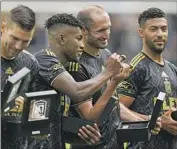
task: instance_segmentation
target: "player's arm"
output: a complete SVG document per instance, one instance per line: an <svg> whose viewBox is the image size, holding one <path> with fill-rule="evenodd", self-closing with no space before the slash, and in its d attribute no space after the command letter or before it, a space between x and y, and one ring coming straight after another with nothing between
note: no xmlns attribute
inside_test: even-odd
<svg viewBox="0 0 177 149"><path fill-rule="evenodd" d="M80 82L76 82L68 72L64 72L62 73L57 77L55 79L52 83L51 85L56 89L66 94L71 97L71 98L74 103L83 101L83 100L88 98L88 97L94 93L108 81L108 80L119 72L122 66L121 65L121 58L115 54L114 54L110 56L106 64L106 67L104 71L95 77L86 81Z"/></svg>
<svg viewBox="0 0 177 149"><path fill-rule="evenodd" d="M119 93L120 107L121 116L122 120L129 121L134 121L145 120L149 120L149 115L146 115L138 113L129 109L127 109L131 106L135 99L134 97L124 95L120 94Z"/></svg>
<svg viewBox="0 0 177 149"><path fill-rule="evenodd" d="M151 115L150 117L150 115L146 115L138 113L127 108L133 103L134 99L133 97L127 96L119 95L120 103L120 111L121 119L127 121L137 121L150 120ZM153 135L157 135L162 127L161 119L160 116L157 120L155 127L154 129L153 127L153 131L152 129L151 132Z"/></svg>
<svg viewBox="0 0 177 149"><path fill-rule="evenodd" d="M117 84L115 83L117 82L111 82L107 87L100 98L98 100L93 107L92 102L93 101L89 101L91 100L82 103L77 106L77 110L81 116L82 117L87 120L95 121L96 123L96 121L99 117L103 111L110 98L113 94L115 90Z"/></svg>
<svg viewBox="0 0 177 149"><path fill-rule="evenodd" d="M143 75L139 75L141 74L145 74L144 70L142 67L138 68L138 67L134 69L128 78L120 83L119 84L117 89L118 89L119 96L120 102L120 111L122 120L130 121L134 121L149 120L150 115L146 115L138 113L129 109L128 109L133 103L136 97L136 95L144 80ZM157 130L157 132L159 132L161 127L161 122L160 117L156 124L155 130ZM153 133L156 134L158 134L157 133Z"/></svg>
<svg viewBox="0 0 177 149"><path fill-rule="evenodd" d="M117 89L118 94L119 92L120 107L120 111L122 120L129 121L136 121L149 118L147 117L149 116L145 116L135 112L129 109L128 109L133 103L139 90L139 87L140 89L144 79L144 76L139 74L145 74L145 72L144 67L138 66L136 68L132 67L133 69L130 74L128 78L125 80L119 83Z"/></svg>
<svg viewBox="0 0 177 149"><path fill-rule="evenodd" d="M127 77L128 77L129 73L129 65L123 63L122 66L122 71L117 75L113 78L111 80L108 84L107 87L100 98L97 101L93 107L92 102L92 101L83 102L83 103L78 105L77 108L78 111L83 118L89 120L93 121L97 122L96 121L99 117L103 111L110 98L113 94L115 91L116 87L118 83L118 82ZM77 80L79 81L84 80L84 77L80 77L85 75L81 75L82 72L78 72L74 75L72 72L73 77Z"/></svg>
<svg viewBox="0 0 177 149"><path fill-rule="evenodd" d="M146 120L144 119L149 117L148 116L142 115L129 109L128 109L131 104L133 103L134 99L133 97L123 95L119 94L120 106L120 111L121 119L125 121L135 121Z"/></svg>

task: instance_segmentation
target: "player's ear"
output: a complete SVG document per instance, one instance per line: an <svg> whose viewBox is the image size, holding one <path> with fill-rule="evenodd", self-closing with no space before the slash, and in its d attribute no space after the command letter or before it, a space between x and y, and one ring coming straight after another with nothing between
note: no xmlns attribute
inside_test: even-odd
<svg viewBox="0 0 177 149"><path fill-rule="evenodd" d="M141 38L144 38L144 29L142 28L138 28L138 33Z"/></svg>
<svg viewBox="0 0 177 149"><path fill-rule="evenodd" d="M2 22L1 25L1 34L5 31L6 27L6 23L4 22Z"/></svg>
<svg viewBox="0 0 177 149"><path fill-rule="evenodd" d="M87 28L86 30L85 26L82 30L82 32L84 36L89 32Z"/></svg>
<svg viewBox="0 0 177 149"><path fill-rule="evenodd" d="M64 45L66 41L66 39L64 35L62 34L58 34L57 37L57 42L58 40L59 44Z"/></svg>

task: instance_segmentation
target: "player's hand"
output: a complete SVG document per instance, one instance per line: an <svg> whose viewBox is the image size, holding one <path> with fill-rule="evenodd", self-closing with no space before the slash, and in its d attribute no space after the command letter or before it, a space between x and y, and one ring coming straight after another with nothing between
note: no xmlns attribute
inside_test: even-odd
<svg viewBox="0 0 177 149"><path fill-rule="evenodd" d="M94 125L93 127L89 125L83 126L83 127L79 129L78 136L84 140L88 145L93 145L98 143L101 137L100 131L97 125L98 124L94 124Z"/></svg>
<svg viewBox="0 0 177 149"><path fill-rule="evenodd" d="M171 113L177 109L175 108L173 108L169 110L161 116L162 122L162 128L170 133L174 135L177 135L177 121L173 120L171 116Z"/></svg>
<svg viewBox="0 0 177 149"><path fill-rule="evenodd" d="M159 116L156 122L155 126L151 131L152 135L157 135L160 131L162 127L161 120L161 118Z"/></svg>
<svg viewBox="0 0 177 149"><path fill-rule="evenodd" d="M116 54L115 52L114 54L112 54L106 62L105 67L105 68L104 72L108 73L111 77L115 76L115 75L120 73L122 69L122 63L121 65L122 61L122 57L121 56Z"/></svg>
<svg viewBox="0 0 177 149"><path fill-rule="evenodd" d="M20 113L23 111L24 99L22 96L20 96L16 98L15 101L15 107L10 110L10 112L14 112L17 113L15 112Z"/></svg>
<svg viewBox="0 0 177 149"><path fill-rule="evenodd" d="M112 81L114 81L118 82L124 79L128 78L128 77L130 73L130 66L128 64L124 63L120 64L122 65L122 69L121 72L112 78Z"/></svg>

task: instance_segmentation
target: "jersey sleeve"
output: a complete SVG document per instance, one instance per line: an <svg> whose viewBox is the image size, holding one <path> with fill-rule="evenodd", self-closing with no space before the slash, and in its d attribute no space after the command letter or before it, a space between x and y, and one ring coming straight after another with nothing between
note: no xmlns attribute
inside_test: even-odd
<svg viewBox="0 0 177 149"><path fill-rule="evenodd" d="M65 65L66 70L70 73L77 83L78 82L84 81L89 79L89 77L87 71L82 64L80 64L77 62L70 62Z"/></svg>
<svg viewBox="0 0 177 149"><path fill-rule="evenodd" d="M169 64L169 65L172 70L176 75L177 77L177 68L174 64L170 63Z"/></svg>
<svg viewBox="0 0 177 149"><path fill-rule="evenodd" d="M137 66L132 70L131 71L130 76L126 79L119 83L117 89L118 94L121 95L129 96L135 98L136 98L136 96L140 91L144 81L146 70L142 67L139 65Z"/></svg>
<svg viewBox="0 0 177 149"><path fill-rule="evenodd" d="M51 54L46 52L46 55L45 53L41 55L36 55L37 61L38 59L39 67L39 76L41 76L46 83L50 85L52 84L52 83L55 79L57 77L62 73L66 71L62 64L59 61L56 56L55 56Z"/></svg>

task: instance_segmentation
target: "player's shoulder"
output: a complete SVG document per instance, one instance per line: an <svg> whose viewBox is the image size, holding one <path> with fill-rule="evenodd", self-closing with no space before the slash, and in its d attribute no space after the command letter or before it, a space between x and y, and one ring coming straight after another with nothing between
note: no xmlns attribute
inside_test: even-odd
<svg viewBox="0 0 177 149"><path fill-rule="evenodd" d="M24 56L31 57L29 58L34 58L34 55L29 52L25 50L23 50L20 54Z"/></svg>
<svg viewBox="0 0 177 149"><path fill-rule="evenodd" d="M177 73L177 66L176 66L171 62L167 60L164 60L165 64L169 66L171 69Z"/></svg>
<svg viewBox="0 0 177 149"><path fill-rule="evenodd" d="M147 60L146 55L142 52L140 52L135 56L134 57L131 61L130 63L131 71L134 71L136 69L141 69L145 68L146 65L147 67L148 61L147 63L148 59Z"/></svg>
<svg viewBox="0 0 177 149"><path fill-rule="evenodd" d="M44 59L44 61L48 60L53 61L59 61L56 55L55 54L55 53L48 49L41 49L41 50L35 53L34 55L38 61L43 61Z"/></svg>
<svg viewBox="0 0 177 149"><path fill-rule="evenodd" d="M30 61L37 62L37 60L34 55L29 52L25 50L23 50L19 55L20 59L22 59L26 61Z"/></svg>
<svg viewBox="0 0 177 149"><path fill-rule="evenodd" d="M75 61L70 61L68 62L64 65L65 69L69 72L74 72L85 71L85 67L82 63Z"/></svg>
<svg viewBox="0 0 177 149"><path fill-rule="evenodd" d="M55 53L48 49L42 49L37 52L33 54L37 57L40 56L57 56L54 54Z"/></svg>

